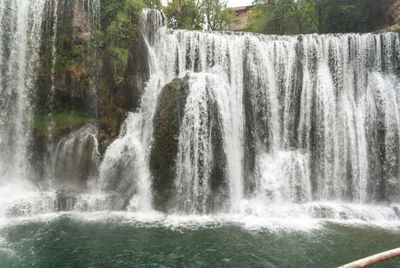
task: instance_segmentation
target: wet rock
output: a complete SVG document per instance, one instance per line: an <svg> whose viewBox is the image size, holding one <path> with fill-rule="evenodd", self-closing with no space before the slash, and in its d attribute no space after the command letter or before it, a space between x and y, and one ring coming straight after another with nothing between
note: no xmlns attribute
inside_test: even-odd
<svg viewBox="0 0 400 268"><path fill-rule="evenodd" d="M211 188L212 193L208 197L208 213L215 212L223 208L225 202L229 197L229 187L228 180L226 172L227 168L227 158L225 153L224 148L222 121L219 114L220 114L216 100L209 100L209 106L208 115L210 119L211 138L213 161L212 161L210 178Z"/></svg>
<svg viewBox="0 0 400 268"><path fill-rule="evenodd" d="M150 168L153 176L154 204L155 208L165 212L169 199L173 193L175 172L175 162L178 151L179 132L182 122L186 102L189 92L188 76L182 79L175 79L163 88L160 95L156 112L154 119L154 132L153 136L154 140L150 157Z"/></svg>
<svg viewBox="0 0 400 268"><path fill-rule="evenodd" d="M63 189L59 189L61 190L57 190L55 204L57 211L61 212L62 211L71 211L73 210L77 200L75 196L71 193L70 193Z"/></svg>
<svg viewBox="0 0 400 268"><path fill-rule="evenodd" d="M123 97L121 100L125 109L129 111L135 111L139 106L142 94L143 94L147 81L149 80L150 74L148 62L148 50L142 35L138 34L137 38L134 44L129 51L128 56L128 60L126 69L124 77L124 80L121 85L121 92Z"/></svg>
<svg viewBox="0 0 400 268"><path fill-rule="evenodd" d="M78 191L86 189L88 180L97 175L97 170L99 163L99 156L97 138L98 128L92 124L88 124L60 140L57 146L54 158L54 174L56 179L56 183L61 187L65 187L72 188Z"/></svg>
<svg viewBox="0 0 400 268"><path fill-rule="evenodd" d="M121 149L119 157L115 159L111 159L105 158L103 165L107 167L101 173L100 177L104 180L101 184L102 190L114 196L112 201L113 207L117 209L117 210L126 209L131 199L138 192L137 181L140 175L138 172L138 155L135 146L128 144Z"/></svg>

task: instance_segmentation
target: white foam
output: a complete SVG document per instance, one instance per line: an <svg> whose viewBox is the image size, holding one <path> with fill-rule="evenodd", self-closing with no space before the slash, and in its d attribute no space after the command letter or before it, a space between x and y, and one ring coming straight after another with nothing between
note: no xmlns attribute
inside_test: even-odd
<svg viewBox="0 0 400 268"><path fill-rule="evenodd" d="M311 203L299 205L272 205L261 207L257 207L250 202L239 209L246 210L236 214L231 213L211 215L188 215L166 214L155 212L112 212L108 211L88 212L73 211L73 212L39 214L20 217L0 217L0 230L8 226L25 224L31 222L38 222L47 223L63 217L68 217L78 222L111 224L120 225L129 225L143 227L158 227L174 229L218 228L224 226L237 226L249 231L285 232L301 232L312 233L318 230L323 230L326 226L331 224L364 228L377 228L395 231L400 231L400 220L391 206L363 205L328 203ZM249 210L250 205L253 209Z"/></svg>

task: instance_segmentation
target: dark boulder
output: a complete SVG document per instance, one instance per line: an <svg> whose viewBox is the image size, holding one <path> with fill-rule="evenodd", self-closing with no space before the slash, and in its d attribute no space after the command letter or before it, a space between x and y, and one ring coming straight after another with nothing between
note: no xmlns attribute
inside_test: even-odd
<svg viewBox="0 0 400 268"><path fill-rule="evenodd" d="M182 122L186 102L189 92L189 76L182 79L175 79L163 88L159 98L156 112L154 118L154 132L153 136L154 140L150 157L150 167L153 178L154 202L155 208L162 211L166 211L166 207L173 192L175 173L175 162L178 151L179 133Z"/></svg>
<svg viewBox="0 0 400 268"><path fill-rule="evenodd" d="M142 35L138 34L134 44L130 50L128 54L128 60L123 82L122 81L121 88L121 92L123 96L124 108L129 111L135 111L139 107L140 103L141 97L145 89L146 84L149 79L150 73L148 61L148 49L144 39Z"/></svg>

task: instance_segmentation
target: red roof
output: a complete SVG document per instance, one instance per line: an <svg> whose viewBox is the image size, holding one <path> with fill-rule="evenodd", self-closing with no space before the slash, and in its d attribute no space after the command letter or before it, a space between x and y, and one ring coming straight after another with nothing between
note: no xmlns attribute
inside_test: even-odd
<svg viewBox="0 0 400 268"><path fill-rule="evenodd" d="M244 11L249 9L253 7L254 7L254 5L251 5L247 6L236 7L230 8L234 11Z"/></svg>

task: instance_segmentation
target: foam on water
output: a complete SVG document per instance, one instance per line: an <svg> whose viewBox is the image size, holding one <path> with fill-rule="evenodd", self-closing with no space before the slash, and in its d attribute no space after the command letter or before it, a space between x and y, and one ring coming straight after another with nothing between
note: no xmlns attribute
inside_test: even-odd
<svg viewBox="0 0 400 268"><path fill-rule="evenodd" d="M166 214L158 212L129 212L123 211L119 212L106 210L102 211L99 205L95 211L87 212L87 208L78 208L71 212L55 212L51 210L45 212L27 213L26 215L1 217L0 226L0 231L9 226L14 226L29 223L48 223L64 217L80 222L88 222L104 224L110 223L118 225L130 225L134 226L159 227L170 229L182 229L217 228L225 226L237 226L249 231L288 232L301 232L312 233L316 231L323 231L326 226L331 224L361 228L374 228L399 232L400 228L399 214L394 208L400 208L400 204L393 206L380 206L328 203L308 203L300 205L284 204L266 206L256 200L246 201L241 207L242 213L223 213L211 215L188 215ZM91 196L95 199L101 200L102 196ZM15 200L20 204L22 200Z"/></svg>

